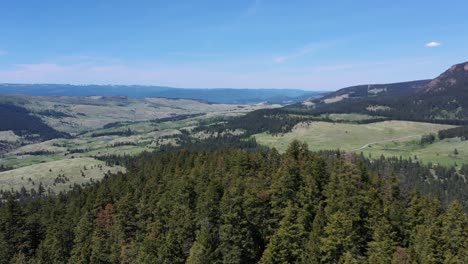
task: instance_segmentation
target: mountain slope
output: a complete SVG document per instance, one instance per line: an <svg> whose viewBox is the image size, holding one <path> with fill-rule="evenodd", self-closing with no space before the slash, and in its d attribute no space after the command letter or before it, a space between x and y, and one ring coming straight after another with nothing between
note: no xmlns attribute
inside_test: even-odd
<svg viewBox="0 0 468 264"><path fill-rule="evenodd" d="M316 101L321 102L328 103L332 103L340 101L349 99L368 98L388 96L401 96L411 94L420 89L430 82L430 80L417 80L419 81L402 82L398 83L382 84L372 84L360 85L343 88L337 91L328 94Z"/></svg>
<svg viewBox="0 0 468 264"><path fill-rule="evenodd" d="M423 89L420 94L440 95L461 96L468 95L468 62L458 64L454 65L449 69L436 78L429 82Z"/></svg>
<svg viewBox="0 0 468 264"><path fill-rule="evenodd" d="M310 104L295 105L288 108L298 109L302 109L306 108L308 112L312 114L335 113L361 113L371 115L387 117L392 119L422 121L457 124L468 124L468 62L464 62L453 66L436 78L430 81L426 80L420 81L374 86L366 85L345 88L314 101ZM375 94L377 90L379 93Z"/></svg>
<svg viewBox="0 0 468 264"><path fill-rule="evenodd" d="M17 135L22 135L32 139L36 138L45 140L50 139L62 137L68 137L69 135L65 133L56 130L48 125L39 118L35 116L28 110L22 107L17 106L12 104L8 104L0 103L0 131L13 131Z"/></svg>

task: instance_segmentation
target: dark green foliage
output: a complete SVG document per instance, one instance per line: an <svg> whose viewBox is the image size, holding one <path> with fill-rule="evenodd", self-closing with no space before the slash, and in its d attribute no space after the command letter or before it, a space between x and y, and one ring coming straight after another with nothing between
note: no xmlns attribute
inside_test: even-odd
<svg viewBox="0 0 468 264"><path fill-rule="evenodd" d="M434 134L430 134L426 135L423 135L421 138L420 144L423 145L428 144L432 144L435 140L436 138Z"/></svg>
<svg viewBox="0 0 468 264"><path fill-rule="evenodd" d="M30 135L38 134L40 139L46 140L50 139L63 137L64 138L68 138L70 137L67 133L59 132L46 124L39 118L35 116L28 110L24 108L11 104L4 104L0 103L0 131L11 130L15 132L15 134L23 136L27 138L35 139Z"/></svg>
<svg viewBox="0 0 468 264"><path fill-rule="evenodd" d="M413 93L423 86L428 84L431 80L422 80L418 81L414 81L397 83L383 84L360 85L344 88L326 95L321 100L329 98L333 98L338 96L347 95L351 98L379 97L400 96L406 96ZM380 93L372 93L373 90L380 90Z"/></svg>
<svg viewBox="0 0 468 264"><path fill-rule="evenodd" d="M468 139L468 127L454 127L456 128L452 128L439 131L438 134L439 139L444 140L442 139L449 138L461 137L463 141L464 140Z"/></svg>
<svg viewBox="0 0 468 264"><path fill-rule="evenodd" d="M326 96L330 98L341 95L348 94L349 99L327 104L319 99L315 101L315 108L309 109L301 104L297 104L287 107L290 109L316 115L331 113L360 113L375 116L381 116L396 120L405 120L427 122L433 122L445 124L462 125L468 124L468 71L465 70L467 63L464 63L455 65L438 77L429 82L427 81L419 81L412 83L390 84L392 85L362 86L346 88ZM369 95L369 88L387 88L387 92L383 92L383 95L375 96ZM385 107L385 110L377 110L372 108L372 106L378 106ZM395 90L394 87L400 87Z"/></svg>
<svg viewBox="0 0 468 264"><path fill-rule="evenodd" d="M263 109L261 110L254 111L239 117L230 119L224 123L207 126L202 126L198 127L193 130L195 132L199 131L216 132L220 133L226 130L233 130L240 129L244 130L247 136L259 133L266 132L274 134L289 132L296 124L303 121L312 120L310 116L293 116L287 111L280 109Z"/></svg>
<svg viewBox="0 0 468 264"><path fill-rule="evenodd" d="M199 113L195 114L182 114L168 117L151 120L152 123L158 123L178 121L188 119L205 115L205 113Z"/></svg>
<svg viewBox="0 0 468 264"><path fill-rule="evenodd" d="M127 136L127 137L132 135L133 133L130 128L125 129L127 130L118 131L100 132L92 133L91 136L92 137L111 136Z"/></svg>
<svg viewBox="0 0 468 264"><path fill-rule="evenodd" d="M229 149L203 151L175 150L160 154L145 153L137 158L106 157L108 162L121 162L129 168L126 174L107 175L100 183L91 184L84 189L76 187L66 194L43 196L17 201L11 197L0 207L0 262L47 263L368 263L466 263L467 226L468 220L460 203L455 202L445 211L438 200L400 191L399 175L387 172L389 162L382 160L372 167L360 157L335 152L311 153L305 144L294 141L284 155L272 150L253 151Z"/></svg>
<svg viewBox="0 0 468 264"><path fill-rule="evenodd" d="M14 168L12 167L6 166L2 164L0 166L0 172L11 170Z"/></svg>
<svg viewBox="0 0 468 264"><path fill-rule="evenodd" d="M50 117L56 117L60 118L65 117L72 117L74 116L65 113L53 110L48 109L43 111L37 112L38 115Z"/></svg>

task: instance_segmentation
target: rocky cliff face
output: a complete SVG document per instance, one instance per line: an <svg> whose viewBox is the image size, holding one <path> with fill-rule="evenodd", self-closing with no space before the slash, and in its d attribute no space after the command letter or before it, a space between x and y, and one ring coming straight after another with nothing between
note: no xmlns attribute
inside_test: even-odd
<svg viewBox="0 0 468 264"><path fill-rule="evenodd" d="M424 87L422 91L425 93L439 93L444 94L448 93L451 94L463 92L468 92L468 62L463 62L465 63L456 64L436 78Z"/></svg>

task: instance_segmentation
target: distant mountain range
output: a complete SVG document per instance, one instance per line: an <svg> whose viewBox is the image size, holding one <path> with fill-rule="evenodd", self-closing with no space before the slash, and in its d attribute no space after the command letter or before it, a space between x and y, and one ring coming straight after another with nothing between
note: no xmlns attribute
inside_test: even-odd
<svg viewBox="0 0 468 264"><path fill-rule="evenodd" d="M200 100L212 103L221 103L238 104L268 102L269 103L290 103L299 102L322 95L325 92L308 91L296 89L231 89L227 88L211 89L183 88L177 88L158 86L120 85L81 85L59 84L0 84L0 94L17 94L39 96L127 96L133 98L141 98L158 97L176 99L191 99Z"/></svg>

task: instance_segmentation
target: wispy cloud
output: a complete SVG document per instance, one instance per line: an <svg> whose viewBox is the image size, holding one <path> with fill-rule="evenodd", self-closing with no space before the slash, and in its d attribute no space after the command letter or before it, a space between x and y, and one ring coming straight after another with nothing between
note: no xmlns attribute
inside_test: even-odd
<svg viewBox="0 0 468 264"><path fill-rule="evenodd" d="M424 45L429 48L433 48L438 47L442 45L440 42L429 42Z"/></svg>
<svg viewBox="0 0 468 264"><path fill-rule="evenodd" d="M62 83L85 84L135 84L183 87L217 88L221 87L240 88L299 88L315 90L329 90L364 83L384 83L433 77L442 70L439 63L435 63L432 58L410 58L379 61L367 61L360 63L352 61L331 61L327 64L311 61L309 65L275 65L271 60L272 56L261 58L231 58L206 62L183 62L179 63L156 61L127 61L116 58L112 59L83 56L66 56L65 59L44 61L35 63L11 65L0 69L0 81L11 83ZM299 49L298 53L311 52L312 47Z"/></svg>
<svg viewBox="0 0 468 264"><path fill-rule="evenodd" d="M261 3L261 0L253 0L249 7L247 9L245 13L248 16L252 16L256 14L257 13Z"/></svg>
<svg viewBox="0 0 468 264"><path fill-rule="evenodd" d="M274 62L280 64L290 60L299 58L318 51L320 50L329 48L336 45L336 42L323 42L321 43L314 43L306 45L301 48L287 54L283 55L277 56L274 58Z"/></svg>

